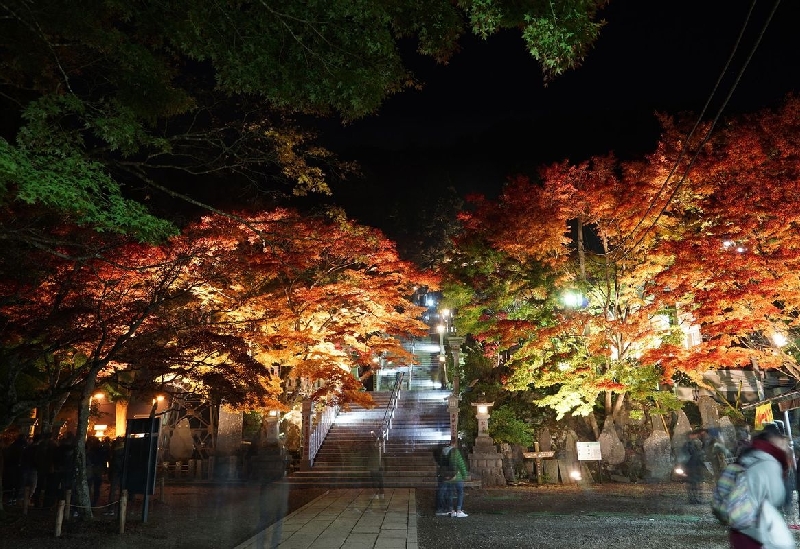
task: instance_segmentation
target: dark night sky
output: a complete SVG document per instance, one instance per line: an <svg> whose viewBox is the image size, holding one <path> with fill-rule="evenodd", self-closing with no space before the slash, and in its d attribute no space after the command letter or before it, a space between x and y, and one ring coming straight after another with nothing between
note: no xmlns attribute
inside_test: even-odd
<svg viewBox="0 0 800 549"><path fill-rule="evenodd" d="M336 186L336 197L356 218L379 225L382 206L397 200L398 193L430 196L451 185L461 194L478 190L491 195L499 190L509 174L534 172L537 166L566 158L577 161L588 156L613 151L622 158L651 151L659 133L654 113L700 112L734 46L751 4L743 0L679 0L671 2L612 0L602 13L607 23L582 66L544 86L540 68L525 50L519 32L506 31L485 41L465 37L461 50L446 67L409 54L409 64L426 86L420 91L408 90L389 99L378 114L338 129L326 128L328 145L344 157L358 160L364 168L364 180ZM800 57L796 29L800 16L800 1L782 1L724 114L748 112L780 103L787 93L800 88ZM710 108L709 117L719 107L766 21L774 3L761 0L756 6L730 70Z"/></svg>

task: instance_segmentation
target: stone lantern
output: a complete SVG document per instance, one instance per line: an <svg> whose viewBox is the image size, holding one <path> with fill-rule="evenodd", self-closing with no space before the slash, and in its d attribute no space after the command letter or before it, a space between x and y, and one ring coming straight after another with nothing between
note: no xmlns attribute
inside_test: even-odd
<svg viewBox="0 0 800 549"><path fill-rule="evenodd" d="M285 475L287 464L287 455L279 435L280 417L280 411L272 409L267 411L263 418L257 451L250 458L250 469L247 476L252 479L257 479L263 481L269 481L281 478Z"/></svg>
<svg viewBox="0 0 800 549"><path fill-rule="evenodd" d="M476 417L478 425L478 432L470 459L470 472L472 476L480 479L483 487L505 485L506 481L503 472L503 462L502 455L498 452L488 431L489 411L493 403L481 400L472 404L476 410Z"/></svg>

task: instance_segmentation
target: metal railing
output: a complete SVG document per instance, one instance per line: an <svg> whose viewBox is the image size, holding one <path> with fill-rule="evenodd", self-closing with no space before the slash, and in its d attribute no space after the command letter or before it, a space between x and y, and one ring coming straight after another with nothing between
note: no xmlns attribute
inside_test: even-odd
<svg viewBox="0 0 800 549"><path fill-rule="evenodd" d="M339 412L339 406L326 406L324 411L320 414L313 414L319 416L318 421L308 437L308 454L306 458L309 460L309 465L313 464L315 457L323 443ZM313 412L313 402L312 404L312 414Z"/></svg>
<svg viewBox="0 0 800 549"><path fill-rule="evenodd" d="M379 434L382 441L382 451L385 452L385 445L390 430L392 426L393 417L398 405L399 393L405 374L406 373L402 372L397 374L396 381L391 393L390 398L385 411Z"/></svg>

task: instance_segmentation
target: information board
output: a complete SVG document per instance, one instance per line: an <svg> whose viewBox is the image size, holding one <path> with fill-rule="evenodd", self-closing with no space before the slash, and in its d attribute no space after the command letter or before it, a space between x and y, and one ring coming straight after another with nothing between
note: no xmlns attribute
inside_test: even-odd
<svg viewBox="0 0 800 549"><path fill-rule="evenodd" d="M579 461L599 461L602 459L601 454L600 442L576 442L577 452L577 457Z"/></svg>

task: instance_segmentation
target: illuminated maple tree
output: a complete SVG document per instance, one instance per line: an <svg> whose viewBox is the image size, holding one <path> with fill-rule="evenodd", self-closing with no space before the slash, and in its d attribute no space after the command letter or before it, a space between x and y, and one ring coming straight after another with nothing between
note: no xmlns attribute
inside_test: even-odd
<svg viewBox="0 0 800 549"><path fill-rule="evenodd" d="M797 379L799 373L791 346L779 347L797 333L799 250L795 238L798 219L798 100L790 98L782 108L732 120L708 138L709 124L701 124L691 135L685 122L663 117L663 136L655 151L641 160L618 164L611 158L594 158L582 164L559 163L542 169L540 183L521 178L512 179L496 202L477 199L474 211L463 216L465 231L450 267L449 299L459 308L461 325L483 342L486 353L502 352L506 386L512 389L552 387L555 392L537 400L563 413L590 414L598 396L603 392L607 417L618 412L625 398L655 402L662 410L675 404L666 392L656 391L658 383L673 384L675 374L684 374L700 385L709 369L755 365L765 368L781 368ZM571 294L572 304L560 301Z"/></svg>
<svg viewBox="0 0 800 549"><path fill-rule="evenodd" d="M702 331L702 341L688 349L678 346L665 346L653 352L668 368L685 372L697 381L707 369L756 365L765 368L781 368L793 378L800 379L800 371L789 347L780 346L796 332L800 307L800 245L796 237L800 220L800 168L797 161L800 150L799 101L790 97L780 109L763 111L731 121L719 130L703 147L685 183L692 200L684 206L677 202L683 221L679 237L665 245L665 251L675 259L657 279L660 296L674 300ZM676 150L697 145L680 139L680 130L675 126L666 137Z"/></svg>
<svg viewBox="0 0 800 549"><path fill-rule="evenodd" d="M645 298L644 286L658 263L656 255L640 253L615 256L646 205L641 194L653 190L622 171L613 157L602 157L577 165L559 163L542 169L540 184L521 177L511 179L496 204L480 199L474 212L464 216L466 232L461 249L481 250L481 259L455 256L450 272L463 282L460 296L451 286L448 296L456 301L463 328L475 334L490 352L505 351L505 387L514 390L526 390L531 384L545 391L536 402L559 412L587 416L596 433L600 431L592 413L598 397L605 394L606 418L612 418L621 411L626 394L637 400L653 398L659 374L654 364L643 364L638 357L653 343L652 323L660 308ZM462 293L469 286L475 293Z"/></svg>
<svg viewBox="0 0 800 549"><path fill-rule="evenodd" d="M220 216L207 217L187 230L187 238L203 241L212 251L205 268L214 269L216 274L195 293L212 329L221 334L235 335L246 340L253 357L274 370L285 385L284 403L289 404L299 398L327 397L328 402L346 404L353 401L368 405L371 399L363 390L362 382L352 374L353 368L372 366L372 358L379 355L409 365L413 359L401 344L401 338L425 334L428 328L420 320L423 309L412 304L409 299L417 286L435 286L435 279L418 271L409 263L399 260L393 244L378 231L344 220L302 216L286 209L247 217L244 223Z"/></svg>

